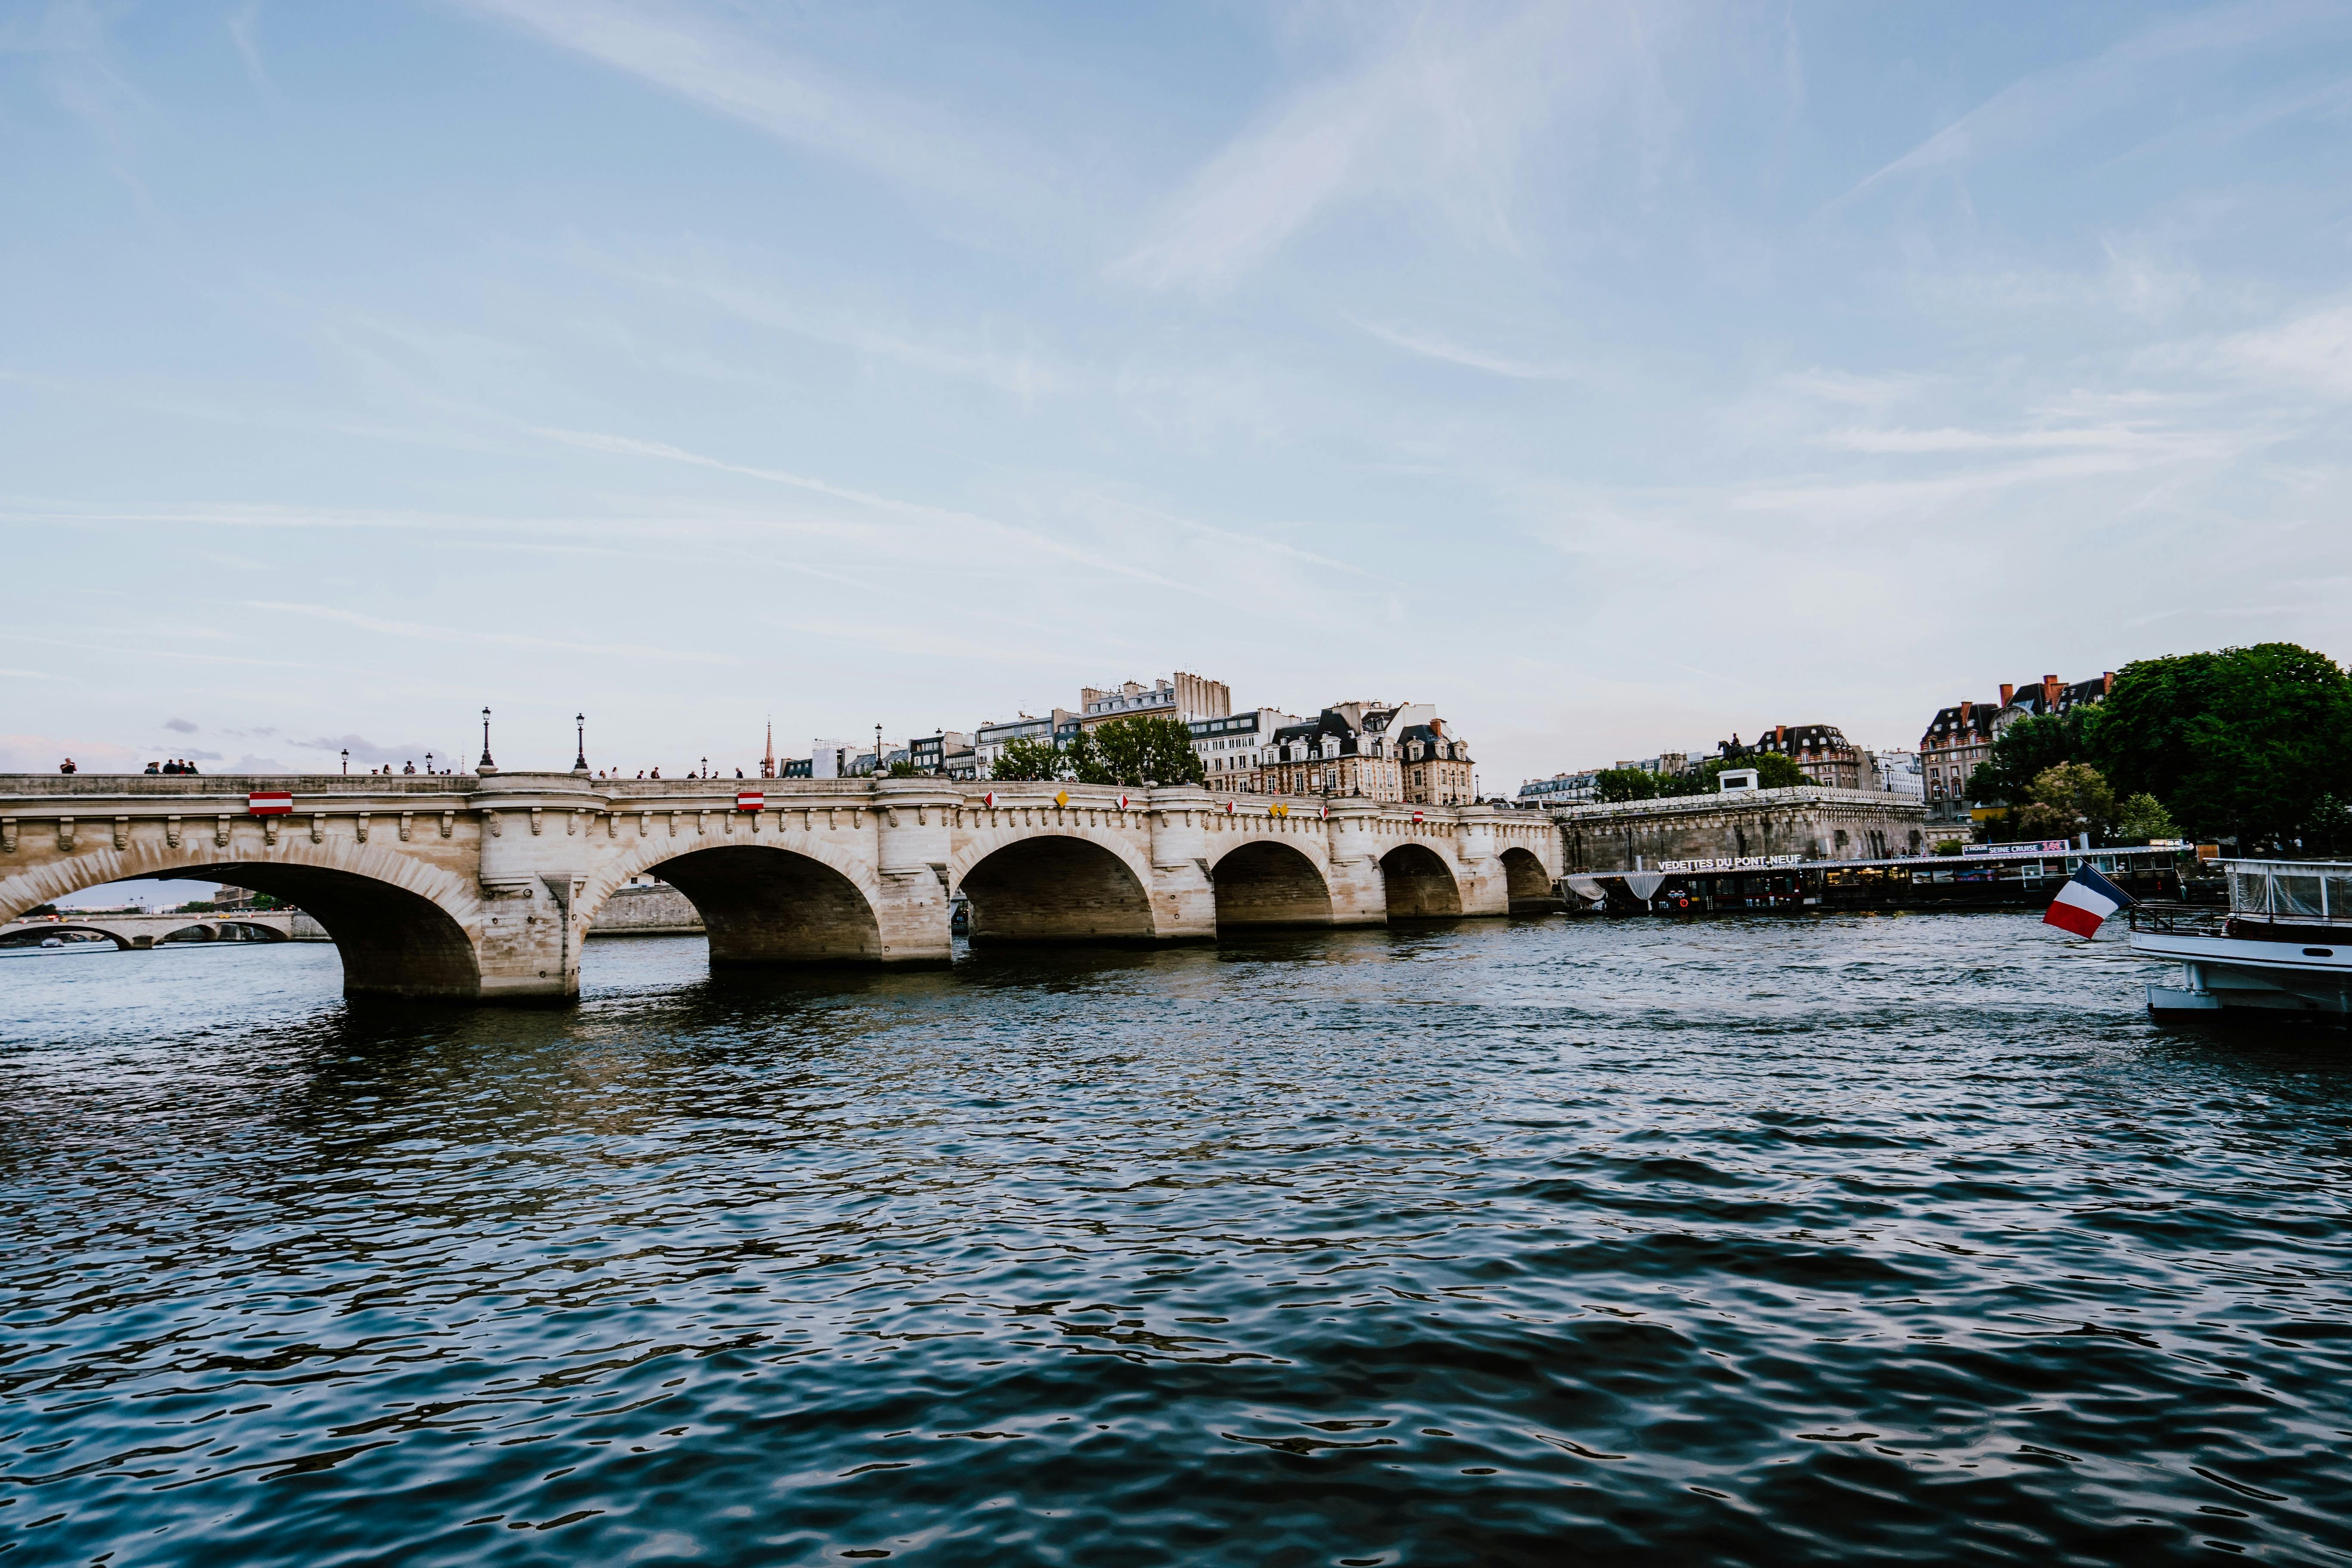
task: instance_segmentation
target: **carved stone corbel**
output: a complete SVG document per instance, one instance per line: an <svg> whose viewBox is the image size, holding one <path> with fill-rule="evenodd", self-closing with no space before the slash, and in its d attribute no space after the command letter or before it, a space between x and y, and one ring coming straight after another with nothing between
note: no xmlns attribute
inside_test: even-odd
<svg viewBox="0 0 2352 1568"><path fill-rule="evenodd" d="M533 836L542 836L542 808L535 806L530 809L530 831Z"/></svg>
<svg viewBox="0 0 2352 1568"><path fill-rule="evenodd" d="M13 854L16 852L18 837L17 821L15 817L0 818L0 852Z"/></svg>
<svg viewBox="0 0 2352 1568"><path fill-rule="evenodd" d="M362 844L368 842L370 830L370 814L362 812L356 815L355 828L357 841Z"/></svg>
<svg viewBox="0 0 2352 1568"><path fill-rule="evenodd" d="M499 814L494 811L484 811L483 816L492 837L502 837L502 820Z"/></svg>
<svg viewBox="0 0 2352 1568"><path fill-rule="evenodd" d="M313 813L311 816L310 833L310 841L315 844L323 842L323 825L325 817L323 813Z"/></svg>
<svg viewBox="0 0 2352 1568"><path fill-rule="evenodd" d="M444 811L440 816L440 837L445 839L452 837L454 834L455 813L451 811Z"/></svg>
<svg viewBox="0 0 2352 1568"><path fill-rule="evenodd" d="M113 827L113 847L119 851L126 850L129 847L130 830L130 818L126 816L119 816L114 819Z"/></svg>
<svg viewBox="0 0 2352 1568"><path fill-rule="evenodd" d="M268 816L261 818L266 846L274 847L278 841L279 817L276 816Z"/></svg>
<svg viewBox="0 0 2352 1568"><path fill-rule="evenodd" d="M229 844L232 817L226 815L216 816L214 839L216 847L226 847Z"/></svg>
<svg viewBox="0 0 2352 1568"><path fill-rule="evenodd" d="M398 837L403 842L410 842L412 837L413 812L401 812L398 816Z"/></svg>
<svg viewBox="0 0 2352 1568"><path fill-rule="evenodd" d="M182 817L172 814L165 818L167 847L173 848L180 847Z"/></svg>
<svg viewBox="0 0 2352 1568"><path fill-rule="evenodd" d="M58 818L58 831L59 850L71 851L75 847L76 820L68 816Z"/></svg>

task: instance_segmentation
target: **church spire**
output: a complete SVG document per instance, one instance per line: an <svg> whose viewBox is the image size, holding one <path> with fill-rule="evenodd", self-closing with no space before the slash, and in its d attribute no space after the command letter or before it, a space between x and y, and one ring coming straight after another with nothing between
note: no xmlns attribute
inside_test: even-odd
<svg viewBox="0 0 2352 1568"><path fill-rule="evenodd" d="M770 778L776 777L772 739L772 721L769 720L767 726L767 739L761 764L761 777Z"/></svg>

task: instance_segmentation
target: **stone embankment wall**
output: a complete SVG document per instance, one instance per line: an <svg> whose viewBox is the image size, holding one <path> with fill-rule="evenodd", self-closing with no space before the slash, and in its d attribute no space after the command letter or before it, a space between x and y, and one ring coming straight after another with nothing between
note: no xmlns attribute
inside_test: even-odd
<svg viewBox="0 0 2352 1568"><path fill-rule="evenodd" d="M675 888L661 882L618 888L598 910L587 932L590 937L703 933L705 927L696 906Z"/></svg>
<svg viewBox="0 0 2352 1568"><path fill-rule="evenodd" d="M1660 861L1794 855L1809 860L1865 859L1919 853L1926 847L1927 824L1925 804L1888 794L1802 786L1745 793L1556 808L1550 814L1561 829L1566 864L1570 871L1603 873L1656 868Z"/></svg>

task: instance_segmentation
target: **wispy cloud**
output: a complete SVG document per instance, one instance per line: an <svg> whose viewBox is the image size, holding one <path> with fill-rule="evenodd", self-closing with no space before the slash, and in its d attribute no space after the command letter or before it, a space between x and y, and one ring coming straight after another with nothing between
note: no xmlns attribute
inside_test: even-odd
<svg viewBox="0 0 2352 1568"><path fill-rule="evenodd" d="M448 643L488 645L572 653L723 665L740 663L737 658L724 654L673 649L613 641L585 642L433 625L374 616L330 605L282 601L247 601L247 608L342 624L382 635Z"/></svg>
<svg viewBox="0 0 2352 1568"><path fill-rule="evenodd" d="M2236 335L2222 344L2222 357L2242 374L2315 390L2333 397L2352 396L2352 304L2321 310L2271 328Z"/></svg>
<svg viewBox="0 0 2352 1568"><path fill-rule="evenodd" d="M1580 374L1576 367L1566 363L1519 360L1456 343L1435 334L1349 318L1359 328L1392 346L1423 357L1459 365L1513 379L1545 381L1574 380Z"/></svg>
<svg viewBox="0 0 2352 1568"><path fill-rule="evenodd" d="M542 427L535 433L554 440L595 450L648 458L740 475L857 504L888 515L968 533L975 531L1118 576L1197 595L1206 591L1128 561L1072 546L1052 537L972 512L908 501L845 487L785 470L733 463L663 443L616 435Z"/></svg>
<svg viewBox="0 0 2352 1568"><path fill-rule="evenodd" d="M1526 5L1494 21L1470 9L1426 11L1381 44L1355 70L1298 92L1208 161L1161 213L1148 237L1115 266L1114 273L1150 288L1221 289L1292 238L1329 206L1352 196L1379 195L1436 207L1460 227L1496 245L1512 243L1509 198L1521 142L1568 102L1570 75L1588 84L1605 75L1604 41L1580 11L1564 7Z"/></svg>
<svg viewBox="0 0 2352 1568"><path fill-rule="evenodd" d="M1835 209L1900 178L2026 147L2107 112L2134 97L2160 89L2158 68L2183 59L2199 64L2320 26L2340 30L2346 23L2342 9L2303 0L2252 0L2199 12L2145 29L2093 58L2027 75L1864 178L1831 205Z"/></svg>
<svg viewBox="0 0 2352 1568"><path fill-rule="evenodd" d="M461 0L477 10L509 19L549 41L633 75L793 145L849 163L908 188L976 206L1012 204L1026 209L1045 205L1047 185L1030 173L1035 155L1003 145L977 127L955 123L929 102L877 87L855 84L809 60L783 54L747 31L696 5L633 0Z"/></svg>
<svg viewBox="0 0 2352 1568"><path fill-rule="evenodd" d="M1814 445L1855 452L1916 454L1974 452L2039 448L2148 449L2164 446L2164 437L2149 431L2112 426L2100 427L1991 431L1948 427L1921 430L1851 428L1828 432L1813 438Z"/></svg>
<svg viewBox="0 0 2352 1568"><path fill-rule="evenodd" d="M774 288L750 282L727 267L704 259L667 265L626 263L592 253L582 255L583 264L601 273L637 284L698 298L738 319L924 372L991 386L1027 405L1054 392L1068 390L1079 376L1033 343L1024 329L964 331L877 320L835 306L799 301L783 297Z"/></svg>

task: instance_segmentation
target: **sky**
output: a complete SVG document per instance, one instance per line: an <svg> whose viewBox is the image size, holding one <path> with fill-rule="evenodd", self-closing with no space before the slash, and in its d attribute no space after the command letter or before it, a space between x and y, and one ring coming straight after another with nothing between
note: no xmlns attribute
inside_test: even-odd
<svg viewBox="0 0 2352 1568"><path fill-rule="evenodd" d="M1483 789L1788 723L1831 722L1866 746L1911 746L1937 708L2052 672L2071 682L2160 654L2284 638L2351 657L2352 8L2338 5L1034 5L758 4L744 0L0 3L0 769L123 769L177 755L217 773L472 760L486 704L505 768L568 768L581 711L594 767L755 767L768 722L784 756L819 737L902 736L1076 705L1079 688L1192 670L1291 713L1355 698L1434 702L1475 749Z"/></svg>

